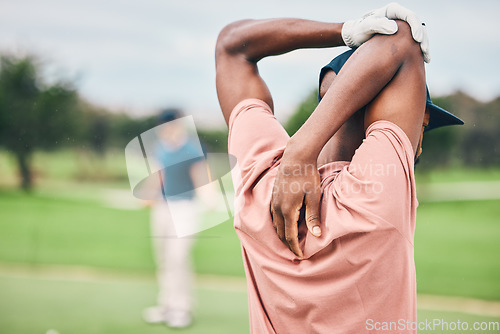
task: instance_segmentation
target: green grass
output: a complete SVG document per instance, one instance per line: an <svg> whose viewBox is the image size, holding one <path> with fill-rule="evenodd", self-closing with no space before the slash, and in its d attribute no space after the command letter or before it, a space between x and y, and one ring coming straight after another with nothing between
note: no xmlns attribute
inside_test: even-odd
<svg viewBox="0 0 500 334"><path fill-rule="evenodd" d="M36 185L44 187L53 185L51 183L72 182L78 181L83 182L119 182L127 184L128 181L124 151L120 150L111 150L102 155L97 154L91 151L84 149L72 149L68 148L49 152L41 151L37 151L32 155L31 162L32 174ZM14 155L0 148L0 185L12 187L19 184L18 175L17 163Z"/></svg>
<svg viewBox="0 0 500 334"><path fill-rule="evenodd" d="M154 264L152 259L151 238L149 223L149 213L148 209L134 210L123 210L104 207L95 201L72 198L63 198L36 193L29 195L16 191L0 191L0 262L13 262L20 263L73 265L102 267L128 271L154 271ZM203 273L244 276L239 243L230 221L198 234L194 250L195 265L198 272Z"/></svg>
<svg viewBox="0 0 500 334"><path fill-rule="evenodd" d="M148 209L126 210L106 207L101 199L107 188L127 189L128 185L123 179L123 161L119 154L109 155L106 162L98 162L82 153L65 151L56 153L38 153L35 157L38 187L32 194L26 194L15 190L15 170L12 166L12 160L0 151L0 269L18 265L34 269L34 274L17 277L0 274L0 333L45 333L52 328L61 333L158 333L167 331L163 326L147 326L140 319L141 309L154 303L156 291L149 224L149 213ZM439 295L461 296L500 301L500 243L497 239L500 235L500 200L448 202L427 202L422 198L418 212L415 246L418 292ZM197 323L184 333L248 333L248 319L245 292L197 287ZM227 221L198 235L193 254L196 271L201 274L244 276L240 246L231 222ZM112 281L69 281L37 277L36 270L52 265L59 268L80 266L109 271L122 278ZM422 183L500 180L500 170L474 171L457 169L450 171L436 171L423 175L417 175L417 181ZM419 319L442 318L449 321L483 321L492 319L460 314L419 310ZM203 219L210 220L215 216L206 215ZM133 280L137 275L143 278Z"/></svg>
<svg viewBox="0 0 500 334"><path fill-rule="evenodd" d="M33 156L33 166L35 173L39 178L48 179L78 180L85 181L91 180L110 181L127 181L127 175L124 151L120 150L111 150L102 155L100 155L89 150L81 149L65 149L55 152L51 152L37 151Z"/></svg>
<svg viewBox="0 0 500 334"><path fill-rule="evenodd" d="M482 169L478 168L473 169L461 167L436 169L434 170L424 171L420 170L417 165L415 170L417 183L432 183L439 182L437 183L458 182L472 182L477 181L481 182L486 181L500 181L500 168L486 168Z"/></svg>
<svg viewBox="0 0 500 334"><path fill-rule="evenodd" d="M12 333L33 334L46 333L50 328L60 333L85 334L152 334L170 332L162 325L148 325L141 320L141 313L144 308L150 306L155 300L156 288L153 280L76 281L54 280L28 277L0 277L0 333ZM187 329L175 331L180 333L193 334L249 333L246 291L226 291L198 288L196 292L197 305L195 311L195 323Z"/></svg>
<svg viewBox="0 0 500 334"><path fill-rule="evenodd" d="M148 210L122 210L105 207L95 201L74 198L70 199L40 194L27 195L16 191L0 191L0 262L89 266L107 268L123 271L153 272L154 268L152 257ZM498 220L500 213L500 200L482 201L430 203L424 201L419 206L415 245L415 254L419 292L431 294L464 296L495 300L500 300L500 264L498 260L500 227ZM229 221L199 234L193 254L197 273L238 276L244 276L239 242Z"/></svg>
<svg viewBox="0 0 500 334"><path fill-rule="evenodd" d="M144 308L150 306L155 297L156 289L154 281L145 279L125 279L85 281L77 281L44 278L35 276L31 277L11 277L0 276L0 333L19 334L31 334L46 333L50 329L55 330L59 333L86 334L150 334L171 332L162 325L148 325L141 320L141 313ZM246 291L215 289L204 286L196 288L197 304L194 312L195 321L191 327L173 332L190 334L249 333ZM476 322L499 322L500 318L488 317L459 313L418 309L418 322L467 322L470 327ZM440 325L433 331L421 331L419 332L451 334L458 331L442 330ZM479 333L492 334L498 331L486 330Z"/></svg>
<svg viewBox="0 0 500 334"><path fill-rule="evenodd" d="M146 210L128 211L111 209L89 202L78 200L57 198L33 194L27 195L17 192L0 193L0 257L2 261L15 262L23 262L41 264L88 265L100 267L110 267L120 269L152 269L151 250L149 245L150 237L147 220L147 214Z"/></svg>
<svg viewBox="0 0 500 334"><path fill-rule="evenodd" d="M417 269L417 285L420 292L443 295L454 295L500 300L500 262L498 258L500 251L500 244L499 240L500 232L500 201L495 199L490 201L475 201L430 203L422 202L418 210L415 244L415 258Z"/></svg>

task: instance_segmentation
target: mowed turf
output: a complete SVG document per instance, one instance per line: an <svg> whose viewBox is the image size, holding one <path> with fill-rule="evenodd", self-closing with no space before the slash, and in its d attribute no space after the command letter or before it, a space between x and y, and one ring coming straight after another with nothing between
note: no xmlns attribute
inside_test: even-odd
<svg viewBox="0 0 500 334"><path fill-rule="evenodd" d="M152 272L154 268L151 243L154 237L149 230L149 209L131 210L124 210L109 208L95 201L75 198L69 199L34 193L30 195L15 191L0 192L0 262L8 262L38 264L55 264L112 268L124 271L143 271ZM194 251L195 266L198 272L205 273L240 276L244 276L239 243L230 221L227 221L198 235ZM210 219L210 215L203 218Z"/></svg>
<svg viewBox="0 0 500 334"><path fill-rule="evenodd" d="M99 202L76 197L72 199L34 193L30 195L15 191L2 191L0 195L0 263L50 264L109 268L129 272L154 272L154 263L151 250L152 238L149 227L149 213L147 209L133 210L122 210L105 207ZM431 203L421 201L418 213L415 243L418 289L419 293L462 296L500 301L500 262L497 257L500 252L500 223L500 200L484 201L443 202ZM221 224L198 235L193 255L196 271L205 274L244 276L239 243L230 221ZM212 219L209 215L203 219Z"/></svg>
<svg viewBox="0 0 500 334"><path fill-rule="evenodd" d="M417 288L419 292L441 295L451 295L462 296L493 300L500 300L500 206L500 200L490 200L488 201L472 201L432 203L422 202L418 210L415 243L415 258L417 270Z"/></svg>
<svg viewBox="0 0 500 334"><path fill-rule="evenodd" d="M241 291L221 288L213 289L206 287L196 288L196 296L195 321L191 327L180 330L168 330L162 325L148 325L141 320L142 308L149 306L155 297L156 289L154 281L145 279L117 279L112 281L72 280L49 279L41 277L0 276L0 333L23 334L53 333L92 334L152 334L173 332L191 334L236 334L249 332L247 301L245 290ZM466 323L470 330L476 323L485 329L474 333L494 334L498 332L499 318L439 311L418 310L418 324L423 330L432 323L432 330L424 330L420 332L449 334L461 332L452 329L459 321L462 325Z"/></svg>
<svg viewBox="0 0 500 334"><path fill-rule="evenodd" d="M142 320L141 315L144 308L150 306L155 299L156 287L153 280L73 281L32 277L4 277L0 276L0 333L19 334L45 334L52 330L60 334L70 333L75 334L150 334L170 332L163 325L149 325ZM206 289L196 289L195 321L191 327L175 332L195 334L249 333L246 291L232 291Z"/></svg>
<svg viewBox="0 0 500 334"><path fill-rule="evenodd" d="M95 198L89 197L88 188L81 197L76 190L74 196L59 195L53 192L34 193L29 195L16 191L0 191L0 333L47 333L51 328L59 333L121 333L163 333L169 331L163 326L151 326L144 323L140 316L143 308L154 304L157 289L154 280L154 263L151 251L152 238L149 227L149 213L147 209L125 210L110 208L98 201L99 187L95 187ZM427 294L463 296L486 299L500 300L500 266L497 258L500 251L498 218L500 214L500 200L432 203L421 201L418 213L415 253L417 269L418 291ZM214 287L200 286L196 289L196 321L193 326L178 333L249 333L246 292L219 284ZM230 220L198 235L193 255L196 271L202 274L236 276L243 277L240 246ZM116 273L117 280L57 279L37 275L37 269L50 266L71 267L78 266L104 269ZM419 310L419 321L438 319L450 322L500 321L499 319L456 313ZM34 269L32 274L15 275L9 272L8 268L17 265ZM135 273L143 278L133 279ZM7 270L2 274L2 263ZM480 333L497 333L493 330ZM215 219L213 215L203 219ZM437 330L443 333L457 332Z"/></svg>

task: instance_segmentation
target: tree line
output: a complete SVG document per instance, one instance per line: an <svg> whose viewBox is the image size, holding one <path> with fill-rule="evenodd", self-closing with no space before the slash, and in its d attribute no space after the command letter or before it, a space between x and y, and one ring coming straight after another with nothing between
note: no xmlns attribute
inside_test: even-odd
<svg viewBox="0 0 500 334"><path fill-rule="evenodd" d="M91 150L102 155L109 147L124 147L129 140L138 134L152 127L155 122L154 117L146 117L135 119L123 113L112 113L105 109L91 104L80 97L74 84L69 80L60 79L49 83L42 75L43 71L42 64L38 58L30 55L23 56L9 55L0 55L0 146L7 150L15 157L18 167L21 181L20 187L29 191L33 185L31 163L33 153L37 150L54 150L67 147L77 147Z"/></svg>
<svg viewBox="0 0 500 334"><path fill-rule="evenodd" d="M22 189L29 190L32 186L31 158L35 150L55 150L66 147L76 147L90 150L103 155L109 148L124 148L131 139L156 125L156 115L134 118L124 113L116 113L94 105L80 97L74 84L69 80L60 79L55 82L47 82L42 75L42 64L35 56L1 55L0 60L0 145L15 156L19 170ZM429 132L424 137L423 153L419 168L427 169L460 165L479 167L500 166L500 136L497 131L500 127L500 97L488 102L481 102L463 92L458 91L452 95L432 98L435 103L453 112L466 122L465 126L444 128ZM296 132L317 105L317 91L312 91L297 108L284 126L290 135ZM208 129L198 129L200 139L209 152L227 152L227 129L218 130Z"/></svg>
<svg viewBox="0 0 500 334"><path fill-rule="evenodd" d="M458 116L464 121L466 125L445 127L424 133L423 152L418 164L418 169L423 170L461 166L470 167L488 168L500 166L500 96L488 102L479 101L462 91L457 91L449 96L432 97L433 102ZM318 104L318 91L314 90L303 101L285 124L285 128L291 136L298 130Z"/></svg>

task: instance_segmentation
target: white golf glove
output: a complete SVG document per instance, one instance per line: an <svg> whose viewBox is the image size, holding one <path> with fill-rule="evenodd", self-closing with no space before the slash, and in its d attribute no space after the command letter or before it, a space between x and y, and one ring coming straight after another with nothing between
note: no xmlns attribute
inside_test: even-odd
<svg viewBox="0 0 500 334"><path fill-rule="evenodd" d="M415 13L397 3L393 2L381 8L372 11L366 14L360 19L348 21L344 23L342 30L342 36L346 45L352 48L358 47L369 39L375 34L394 34L398 30L396 22L391 20L403 20L409 24L412 32L413 39L420 44L425 63L430 63L430 55L428 38L426 28Z"/></svg>

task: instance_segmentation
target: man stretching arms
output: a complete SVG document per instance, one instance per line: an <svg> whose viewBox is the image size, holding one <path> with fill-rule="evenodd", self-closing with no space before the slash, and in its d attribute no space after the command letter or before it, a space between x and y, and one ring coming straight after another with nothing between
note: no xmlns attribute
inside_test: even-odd
<svg viewBox="0 0 500 334"><path fill-rule="evenodd" d="M237 212L234 224L241 242L248 287L251 330L256 333L364 333L385 322L416 322L416 292L413 256L413 238L417 204L413 172L414 160L421 141L426 103L424 60L428 55L425 32L415 15L396 4L391 4L360 20L341 24L294 19L249 20L232 23L220 32L216 50L217 88L220 105L229 129L229 153L236 156L242 179L235 183ZM291 139L273 115L273 100L265 83L258 73L257 63L264 57L277 55L301 48L334 47L346 44L354 46L361 44L338 72L330 71L324 75L321 87L322 101L296 134ZM403 21L389 21L385 16L407 20L412 25L412 29ZM397 328L394 332L411 332L407 327ZM391 35L377 35L370 39L375 31Z"/></svg>

